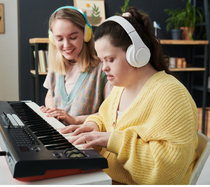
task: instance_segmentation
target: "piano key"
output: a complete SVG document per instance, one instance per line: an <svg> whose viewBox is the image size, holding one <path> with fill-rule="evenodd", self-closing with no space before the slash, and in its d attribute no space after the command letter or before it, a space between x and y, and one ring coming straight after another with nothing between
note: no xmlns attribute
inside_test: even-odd
<svg viewBox="0 0 210 187"><path fill-rule="evenodd" d="M59 134L55 129L54 131L44 132L38 132L34 133L37 137L45 135L52 136L50 135L55 135Z"/></svg>
<svg viewBox="0 0 210 187"><path fill-rule="evenodd" d="M73 137L75 136L72 136L72 133L63 134L59 131L61 130L59 128L57 131L68 140L72 138Z"/></svg>
<svg viewBox="0 0 210 187"><path fill-rule="evenodd" d="M60 133L60 129L66 127L66 126L59 121L53 117L46 117L47 114L46 113L42 113L40 110L40 108L36 103L30 102L32 103L25 103L32 109L40 116L46 121L55 129L62 135L64 134Z"/></svg>
<svg viewBox="0 0 210 187"><path fill-rule="evenodd" d="M66 134L62 134L60 131L60 129L66 127L66 126L59 121L53 117L46 117L47 114L46 113L42 113L40 110L40 105L39 107L36 103L32 102L24 103L27 105L37 114L52 126L60 135L69 141L72 138L71 133ZM85 144L80 144L82 145L74 145L75 147L79 149L84 149L81 147ZM42 136L38 136L38 138L50 137L48 135L44 135ZM53 135L51 136L55 136L57 135ZM94 148L89 148L92 149Z"/></svg>
<svg viewBox="0 0 210 187"><path fill-rule="evenodd" d="M77 149L81 150L85 148L82 147L86 144L80 144L78 145L74 145ZM92 149L94 148L90 148L88 149Z"/></svg>
<svg viewBox="0 0 210 187"><path fill-rule="evenodd" d="M48 125L49 126L42 126L44 127L40 126L28 126L31 130L33 132L41 130L50 130L54 129L54 128Z"/></svg>
<svg viewBox="0 0 210 187"><path fill-rule="evenodd" d="M63 150L64 145L67 149L68 148L74 147L72 144L67 141L66 142L55 144L57 143L47 145L43 145L48 149L51 149L55 147L57 148L55 149L58 149L62 147Z"/></svg>
<svg viewBox="0 0 210 187"><path fill-rule="evenodd" d="M58 133L55 129L48 127L50 128L42 128L44 129L37 128L39 129L33 128L35 129L31 128L31 129L34 134L42 133L49 134L54 133L54 132Z"/></svg>
<svg viewBox="0 0 210 187"><path fill-rule="evenodd" d="M45 147L52 146L60 146L66 144L70 145L69 144L69 142L67 140L63 139L62 140L52 141L45 142L43 143Z"/></svg>
<svg viewBox="0 0 210 187"><path fill-rule="evenodd" d="M72 148L71 147L70 145L64 145L62 146L52 146L47 148L50 150L60 150L68 148Z"/></svg>
<svg viewBox="0 0 210 187"><path fill-rule="evenodd" d="M53 142L57 142L65 139L62 137L58 137L56 138L46 138L41 140L43 144L49 144L50 141L50 143Z"/></svg>

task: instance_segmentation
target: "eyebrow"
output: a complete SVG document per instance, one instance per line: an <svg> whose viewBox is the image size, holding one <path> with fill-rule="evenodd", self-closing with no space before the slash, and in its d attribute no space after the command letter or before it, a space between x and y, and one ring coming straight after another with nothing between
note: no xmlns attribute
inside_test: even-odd
<svg viewBox="0 0 210 187"><path fill-rule="evenodd" d="M68 35L69 36L80 33L77 31L75 32L74 32ZM63 37L60 35L55 35L55 37Z"/></svg>
<svg viewBox="0 0 210 187"><path fill-rule="evenodd" d="M105 61L107 58L114 58L112 56L114 55L108 55L104 57Z"/></svg>
<svg viewBox="0 0 210 187"><path fill-rule="evenodd" d="M105 56L104 58L100 58L99 56L100 61L102 61L104 60L102 59L107 60L108 57L109 59L111 55L107 55L109 56ZM111 56L111 58L112 58L112 57Z"/></svg>

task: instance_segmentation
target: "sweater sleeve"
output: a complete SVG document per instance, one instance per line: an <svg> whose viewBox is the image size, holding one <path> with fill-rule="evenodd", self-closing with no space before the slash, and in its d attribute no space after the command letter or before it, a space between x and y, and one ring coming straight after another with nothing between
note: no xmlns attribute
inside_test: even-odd
<svg viewBox="0 0 210 187"><path fill-rule="evenodd" d="M112 125L112 118L113 120L112 116L107 117L106 116L104 120L104 116L103 113L105 112L106 114L111 113L112 113L112 107L111 109L107 107L107 103L111 103L113 101L112 99L114 94L115 96L115 93L118 93L117 89L113 87L111 91L110 92L109 96L104 100L106 101L102 103L99 109L99 115L91 115L87 118L85 122L92 121L96 122L100 129L100 132L105 132L110 131L112 130L108 128L105 125L105 123L110 125L111 123Z"/></svg>
<svg viewBox="0 0 210 187"><path fill-rule="evenodd" d="M197 144L197 109L195 104L190 95L186 92L181 90L174 92L174 90L162 92L160 95L157 91L154 95L154 99L150 99L153 106L152 108L148 102L143 111L139 112L140 110L138 105L134 106L128 113L127 115L134 116L134 120L128 120L129 124L127 128L121 129L120 128L116 129L112 132L107 146L107 150L115 154L120 165L131 174L133 181L138 184L179 184L183 179L189 182L191 171L193 164L192 164L196 157L195 151ZM117 126L121 126L122 121L122 119L118 121Z"/></svg>
<svg viewBox="0 0 210 187"><path fill-rule="evenodd" d="M102 117L98 115L91 115L85 120L84 124L85 123L92 121L96 123L97 123L98 126L100 130L100 132L105 132L105 129L103 123Z"/></svg>

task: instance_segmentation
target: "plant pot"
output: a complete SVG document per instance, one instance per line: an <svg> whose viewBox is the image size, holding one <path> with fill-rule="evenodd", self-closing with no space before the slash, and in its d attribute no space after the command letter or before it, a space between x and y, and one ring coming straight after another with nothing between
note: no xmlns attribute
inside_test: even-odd
<svg viewBox="0 0 210 187"><path fill-rule="evenodd" d="M181 40L182 36L181 38L183 30L179 29L171 29L172 39L175 40Z"/></svg>
<svg viewBox="0 0 210 187"><path fill-rule="evenodd" d="M188 27L181 27L179 28L183 30L182 35L182 39L185 40L191 40L191 39L188 32ZM194 32L194 28L191 27L189 28L191 35L192 36Z"/></svg>

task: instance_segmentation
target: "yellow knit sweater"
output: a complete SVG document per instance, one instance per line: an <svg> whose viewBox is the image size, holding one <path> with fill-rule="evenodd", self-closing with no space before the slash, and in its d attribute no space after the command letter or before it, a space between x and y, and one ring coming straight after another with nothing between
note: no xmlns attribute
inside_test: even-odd
<svg viewBox="0 0 210 187"><path fill-rule="evenodd" d="M109 168L104 170L113 180L127 184L140 184L144 185L153 184L188 184L190 179L192 169L195 163L197 155L195 151L197 144L197 108L191 96L184 86L176 79L172 76L167 74L163 71L161 71L152 76L146 83L135 99L125 111L117 118L117 110L123 89L122 87L114 87L108 98L104 101L99 110L99 116L95 115L89 117L86 121L95 121L99 126L101 131L112 131L108 143L107 148L103 148L100 152L108 161Z"/></svg>

